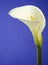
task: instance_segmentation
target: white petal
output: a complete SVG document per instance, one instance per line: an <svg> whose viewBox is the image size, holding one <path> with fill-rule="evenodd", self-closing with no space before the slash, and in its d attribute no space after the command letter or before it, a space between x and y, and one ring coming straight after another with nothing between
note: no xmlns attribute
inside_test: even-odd
<svg viewBox="0 0 48 65"><path fill-rule="evenodd" d="M31 27L35 26L34 27L38 29L38 32L41 33L42 33L43 30L45 26L45 19L44 15L40 9L38 7L30 5L25 5L27 6L23 6L12 9L9 13L9 15L10 15L14 18L16 18L20 20L27 25L29 26L27 27L31 26ZM30 16L36 17L35 18L36 23L31 20ZM37 21L39 22L39 25L36 25ZM34 24L32 25L34 26L30 25L32 23ZM30 22L31 21L33 22ZM28 23L29 21L29 24ZM37 27L37 26L38 26L39 27Z"/></svg>

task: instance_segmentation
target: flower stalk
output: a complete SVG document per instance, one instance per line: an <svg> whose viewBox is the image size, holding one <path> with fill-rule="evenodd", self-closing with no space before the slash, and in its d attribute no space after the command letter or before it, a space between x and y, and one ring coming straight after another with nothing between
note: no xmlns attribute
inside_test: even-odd
<svg viewBox="0 0 48 65"><path fill-rule="evenodd" d="M37 49L37 65L42 65L42 56L41 58L42 54L42 51L40 50L42 50L40 46L38 46Z"/></svg>

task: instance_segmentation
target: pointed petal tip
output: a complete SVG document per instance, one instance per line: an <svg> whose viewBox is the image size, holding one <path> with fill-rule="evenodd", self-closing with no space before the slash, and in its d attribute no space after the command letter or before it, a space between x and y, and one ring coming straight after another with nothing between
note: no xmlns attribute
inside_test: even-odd
<svg viewBox="0 0 48 65"><path fill-rule="evenodd" d="M13 18L15 18L13 13L11 9L8 13L8 15L9 15Z"/></svg>
<svg viewBox="0 0 48 65"><path fill-rule="evenodd" d="M9 11L8 14L9 15L11 16L11 11Z"/></svg>

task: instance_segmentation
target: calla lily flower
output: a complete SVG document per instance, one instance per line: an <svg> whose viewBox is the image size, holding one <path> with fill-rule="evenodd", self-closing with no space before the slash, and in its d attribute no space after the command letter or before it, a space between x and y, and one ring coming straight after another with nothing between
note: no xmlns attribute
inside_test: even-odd
<svg viewBox="0 0 48 65"><path fill-rule="evenodd" d="M42 46L42 33L45 27L45 23L46 25L45 21L45 17L43 13L38 7L31 5L25 5L27 6L23 6L12 9L9 11L9 15L13 17L13 18L17 18L18 19L22 22L27 25L30 30L32 34L36 45L39 46L37 45Z"/></svg>

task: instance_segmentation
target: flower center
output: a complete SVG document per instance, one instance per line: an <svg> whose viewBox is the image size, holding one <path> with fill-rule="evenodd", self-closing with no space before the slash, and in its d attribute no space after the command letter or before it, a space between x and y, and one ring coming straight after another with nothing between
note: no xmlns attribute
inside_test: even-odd
<svg viewBox="0 0 48 65"><path fill-rule="evenodd" d="M34 21L35 19L35 17L31 16L30 15L30 19Z"/></svg>

